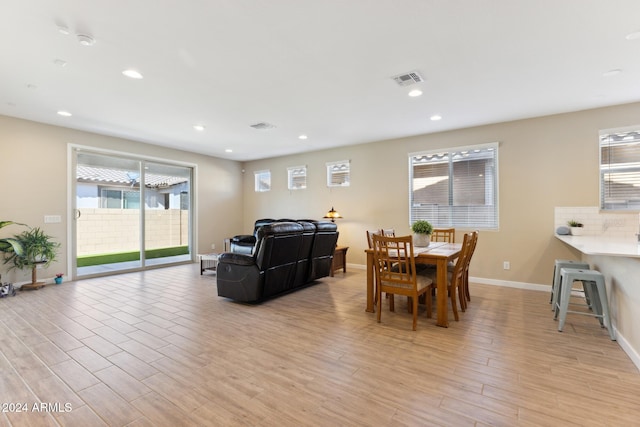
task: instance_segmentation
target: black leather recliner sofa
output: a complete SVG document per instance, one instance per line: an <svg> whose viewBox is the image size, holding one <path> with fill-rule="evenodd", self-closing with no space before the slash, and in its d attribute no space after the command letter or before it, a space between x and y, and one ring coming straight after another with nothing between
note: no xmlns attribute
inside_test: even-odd
<svg viewBox="0 0 640 427"><path fill-rule="evenodd" d="M243 302L257 302L301 288L315 280L329 275L334 251L338 237L337 225L330 222L286 221L288 222L275 222L259 227L256 232L256 244L252 254L228 252L219 256L217 270L217 281L218 295Z"/></svg>

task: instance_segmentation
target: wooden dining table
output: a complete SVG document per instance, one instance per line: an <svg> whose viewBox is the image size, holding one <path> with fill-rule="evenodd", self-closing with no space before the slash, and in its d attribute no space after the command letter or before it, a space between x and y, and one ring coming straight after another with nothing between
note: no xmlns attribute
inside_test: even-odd
<svg viewBox="0 0 640 427"><path fill-rule="evenodd" d="M432 242L428 247L414 247L414 256L417 263L432 264L436 265L437 305L437 313L436 326L448 327L448 300L447 285L448 279L447 275L448 263L459 256L463 245L459 243L454 243ZM367 273L366 294L367 292L366 309L367 312L374 312L374 279L375 275L374 264L374 253L373 249L365 249L367 257L366 263Z"/></svg>

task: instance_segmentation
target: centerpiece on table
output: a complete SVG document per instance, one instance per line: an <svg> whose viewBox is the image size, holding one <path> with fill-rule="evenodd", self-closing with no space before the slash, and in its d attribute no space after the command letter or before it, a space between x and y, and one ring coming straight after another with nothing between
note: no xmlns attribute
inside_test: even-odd
<svg viewBox="0 0 640 427"><path fill-rule="evenodd" d="M431 235L433 231L433 227L431 223L425 220L418 220L413 223L411 228L414 234L413 237L413 242L414 246L419 247L425 247L429 246L430 242Z"/></svg>

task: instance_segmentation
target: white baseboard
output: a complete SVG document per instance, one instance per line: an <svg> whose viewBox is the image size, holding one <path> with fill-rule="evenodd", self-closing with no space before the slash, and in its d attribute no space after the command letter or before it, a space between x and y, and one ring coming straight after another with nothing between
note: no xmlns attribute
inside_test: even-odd
<svg viewBox="0 0 640 427"><path fill-rule="evenodd" d="M616 340L618 344L629 357L639 371L640 371L640 355L619 332L614 326L614 328L616 335Z"/></svg>
<svg viewBox="0 0 640 427"><path fill-rule="evenodd" d="M534 284L533 283L519 282L501 280L484 278L474 277L469 277L469 282L483 284L498 286L515 288L547 292L551 291L550 285Z"/></svg>

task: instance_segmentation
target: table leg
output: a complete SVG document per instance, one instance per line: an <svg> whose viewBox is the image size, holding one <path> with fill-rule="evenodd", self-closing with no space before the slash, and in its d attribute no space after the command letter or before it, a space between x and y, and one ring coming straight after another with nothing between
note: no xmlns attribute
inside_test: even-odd
<svg viewBox="0 0 640 427"><path fill-rule="evenodd" d="M437 268L437 319L436 326L448 327L448 308L447 310L448 303L447 284L448 280L447 267L447 259L438 259L436 264Z"/></svg>
<svg viewBox="0 0 640 427"><path fill-rule="evenodd" d="M366 312L374 312L374 299L373 295L374 291L373 257L374 259L373 252L367 252L366 269L367 267L366 278L366 291L367 297L366 308Z"/></svg>

